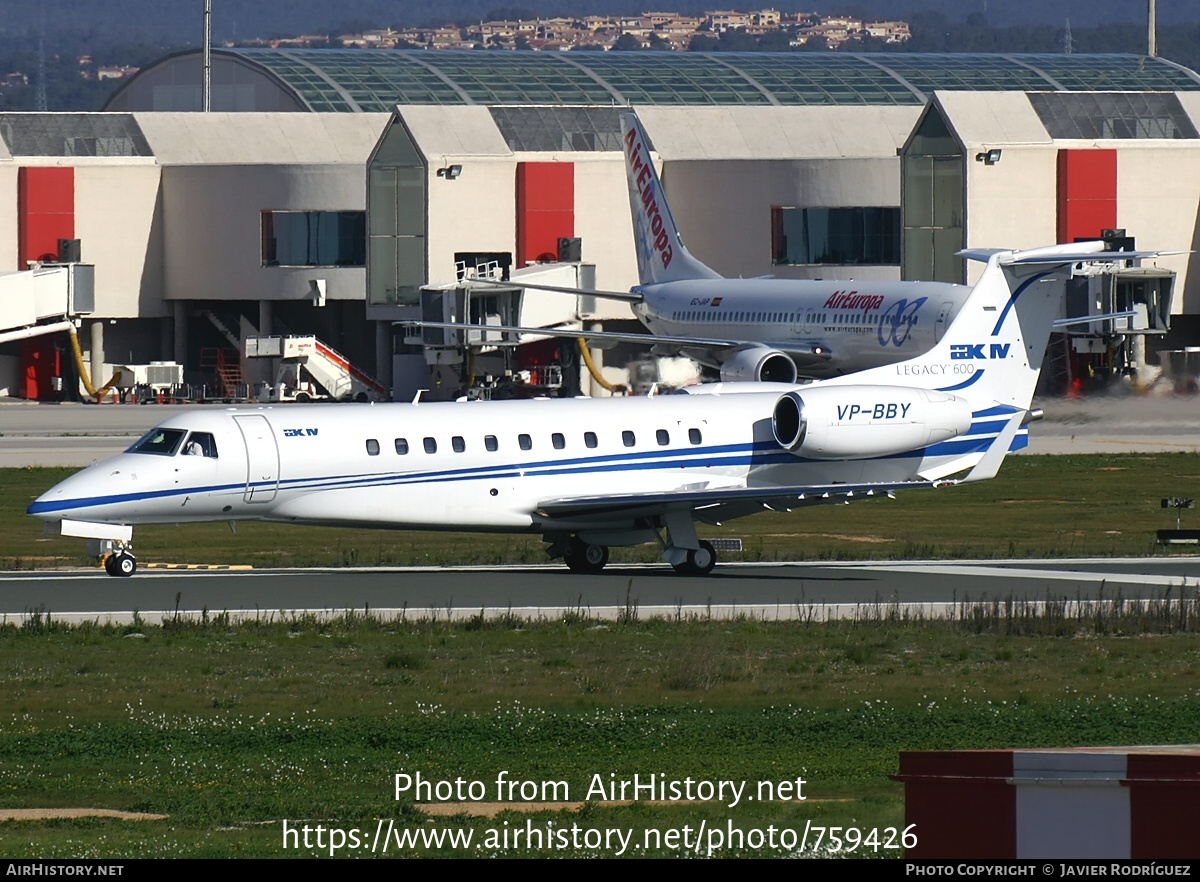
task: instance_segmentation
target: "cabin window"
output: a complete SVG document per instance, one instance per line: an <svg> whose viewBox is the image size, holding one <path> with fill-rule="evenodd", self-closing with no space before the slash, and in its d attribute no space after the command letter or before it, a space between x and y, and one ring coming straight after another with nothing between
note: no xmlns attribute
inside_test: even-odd
<svg viewBox="0 0 1200 882"><path fill-rule="evenodd" d="M369 455L376 456L380 454L380 445L377 439L366 439L366 450Z"/></svg>
<svg viewBox="0 0 1200 882"><path fill-rule="evenodd" d="M584 433L585 446L588 448L595 448L598 446L598 442L596 434L589 431Z"/></svg>
<svg viewBox="0 0 1200 882"><path fill-rule="evenodd" d="M398 438L394 440L395 452L399 455L406 455L409 451L409 447L407 439L403 438Z"/></svg>
<svg viewBox="0 0 1200 882"><path fill-rule="evenodd" d="M665 429L658 429L656 432L656 441L659 446L667 446L670 442L669 432Z"/></svg>
<svg viewBox="0 0 1200 882"><path fill-rule="evenodd" d="M689 442L694 445L698 445L702 443L702 437L701 430L697 428L690 428L688 431Z"/></svg>
<svg viewBox="0 0 1200 882"><path fill-rule="evenodd" d="M632 447L635 445L636 441L634 432L629 430L624 430L622 433L622 440L625 447Z"/></svg>
<svg viewBox="0 0 1200 882"><path fill-rule="evenodd" d="M526 434L520 434L518 438L520 450L527 451L532 449L532 440L530 435Z"/></svg>
<svg viewBox="0 0 1200 882"><path fill-rule="evenodd" d="M213 458L217 458L217 450L214 436L210 433L204 432L192 432L183 448L184 454Z"/></svg>
<svg viewBox="0 0 1200 882"><path fill-rule="evenodd" d="M452 448L454 452L461 453L465 451L465 439L461 436L452 436Z"/></svg>
<svg viewBox="0 0 1200 882"><path fill-rule="evenodd" d="M186 433L184 430L156 428L149 432L130 448L128 452L153 454L170 456L175 453Z"/></svg>
<svg viewBox="0 0 1200 882"><path fill-rule="evenodd" d="M426 453L431 454L436 453L437 449L437 441L432 437L425 437L423 440L423 446Z"/></svg>
<svg viewBox="0 0 1200 882"><path fill-rule="evenodd" d="M557 450L565 449L565 436L561 433L552 433L552 446Z"/></svg>
<svg viewBox="0 0 1200 882"><path fill-rule="evenodd" d="M498 450L498 441L495 435L486 435L484 441L485 449L490 452L494 452Z"/></svg>

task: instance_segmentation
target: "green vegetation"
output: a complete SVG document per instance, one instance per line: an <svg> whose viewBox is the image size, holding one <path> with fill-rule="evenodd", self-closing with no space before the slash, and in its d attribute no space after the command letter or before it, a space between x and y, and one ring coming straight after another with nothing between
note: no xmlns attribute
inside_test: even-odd
<svg viewBox="0 0 1200 882"><path fill-rule="evenodd" d="M703 530L701 535L743 538L743 560L961 558L1147 555L1156 553L1155 529L1174 526L1174 518L1158 508L1161 497L1194 493L1200 486L1200 461L1190 454L1009 457L998 479L978 485L902 493L895 499L866 500L846 506L816 506L789 513L764 513ZM312 528L246 522L232 536L226 524L138 527L134 543L140 560L183 563L228 563L270 566L440 565L462 563L537 563L545 560L541 538ZM0 469L0 568L33 568L85 563L83 541L43 535L40 522L23 514L30 501L71 472L66 469ZM614 549L614 560L655 560L655 548Z"/></svg>
<svg viewBox="0 0 1200 882"><path fill-rule="evenodd" d="M134 822L104 818L0 822L0 849L7 856L303 856L311 852L282 849L283 822L360 828L369 839L380 818L406 829L475 831L522 827L660 829L733 824L740 828L826 826L903 827L902 787L887 777L897 771L899 750L1192 742L1200 722L1200 601L1128 603L1076 617L1063 606L998 605L963 607L953 621L925 622L880 605L857 620L832 624L639 620L599 623L571 615L559 621L384 621L358 614L324 622L309 616L232 625L225 615L171 622L164 626L68 627L46 617L0 628L0 808L102 807L165 814L167 819ZM804 801L609 806L589 805L578 812L504 812L493 818L427 818L407 793L395 800L393 775L420 773L428 781L479 781L491 802L502 770L514 781L566 781L571 799L583 800L594 776L629 778L634 774L757 782L804 779ZM402 853L462 855L462 849L421 847ZM498 848L470 853L527 856L528 851ZM787 850L743 849L758 856Z"/></svg>
<svg viewBox="0 0 1200 882"><path fill-rule="evenodd" d="M643 620L634 605L618 622L594 622L574 613L554 622L475 618L460 622L269 616L237 625L224 612L148 625L68 627L45 614L0 627L0 809L104 808L167 815L163 820L129 821L103 817L0 820L0 853L13 857L306 856L317 852L282 848L283 823L360 829L370 839L381 818L404 830L471 832L522 829L680 829L685 826L902 828L902 786L892 781L900 750L1193 742L1200 722L1200 600L1175 594L1156 602L1118 602L1103 608L1000 602L959 607L952 621L926 622L883 604L838 624ZM1155 527L1174 525L1158 499L1190 491L1198 476L1194 456L1015 457L993 483L740 520L707 534L744 537L748 559L1152 553ZM234 537L225 526L138 528L141 559L270 565L542 560L538 538L321 530L243 523ZM395 799L394 775L420 773L428 781L480 781L490 803L501 771L518 781L565 781L571 800L585 800L594 778L659 775L749 782L805 780L803 801L604 806L591 802L579 811L504 812L492 818L428 817L407 793ZM45 536L23 508L69 470L0 470L0 566L47 567L83 563L81 541ZM528 856L526 849L404 846L388 853ZM761 856L797 850L746 847L721 853ZM665 844L650 854L684 853Z"/></svg>

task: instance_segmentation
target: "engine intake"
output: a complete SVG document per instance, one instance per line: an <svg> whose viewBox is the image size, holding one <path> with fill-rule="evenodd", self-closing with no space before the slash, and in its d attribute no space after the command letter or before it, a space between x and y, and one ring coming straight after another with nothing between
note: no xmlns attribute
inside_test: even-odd
<svg viewBox="0 0 1200 882"><path fill-rule="evenodd" d="M776 401L772 416L772 431L777 444L795 455L815 459L862 459L914 451L957 436L969 430L973 412L968 402L947 393L904 387L847 385L832 387L819 387L785 393Z"/></svg>
<svg viewBox="0 0 1200 882"><path fill-rule="evenodd" d="M797 379L797 369L794 361L782 351L756 346L739 350L723 361L720 367L721 380L725 382L746 381L788 383L795 383Z"/></svg>

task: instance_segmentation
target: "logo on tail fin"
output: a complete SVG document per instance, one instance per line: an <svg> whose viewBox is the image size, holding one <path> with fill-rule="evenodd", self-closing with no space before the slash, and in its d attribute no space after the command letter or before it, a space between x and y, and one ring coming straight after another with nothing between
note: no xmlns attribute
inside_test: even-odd
<svg viewBox="0 0 1200 882"><path fill-rule="evenodd" d="M634 114L621 114L621 120L628 186L640 283L655 284L693 279L720 278L718 274L691 255L684 246L651 158L646 136Z"/></svg>
<svg viewBox="0 0 1200 882"><path fill-rule="evenodd" d="M655 254L664 269L669 267L674 254L667 227L658 205L658 180L637 128L631 126L624 135L625 151L631 189L635 187L650 229L638 231L652 245Z"/></svg>

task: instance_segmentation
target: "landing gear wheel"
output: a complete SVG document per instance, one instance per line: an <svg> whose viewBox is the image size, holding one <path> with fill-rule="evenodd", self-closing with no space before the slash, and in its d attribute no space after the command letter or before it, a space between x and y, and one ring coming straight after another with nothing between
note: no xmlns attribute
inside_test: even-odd
<svg viewBox="0 0 1200 882"><path fill-rule="evenodd" d="M602 571L609 559L609 551L607 547L575 541L564 556L564 561L572 572L596 574Z"/></svg>
<svg viewBox="0 0 1200 882"><path fill-rule="evenodd" d="M686 561L674 567L676 574L692 576L704 576L710 574L716 565L717 557L714 546L709 541L701 540L698 549L688 551Z"/></svg>
<svg viewBox="0 0 1200 882"><path fill-rule="evenodd" d="M118 552L106 558L105 565L106 572L111 576L124 577L132 576L136 571L137 567L135 558L132 555L125 552Z"/></svg>

